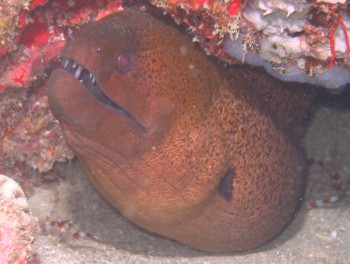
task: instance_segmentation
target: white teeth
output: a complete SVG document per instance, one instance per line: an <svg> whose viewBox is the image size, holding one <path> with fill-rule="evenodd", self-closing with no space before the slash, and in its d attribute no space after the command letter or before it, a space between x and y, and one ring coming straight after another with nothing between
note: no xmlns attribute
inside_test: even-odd
<svg viewBox="0 0 350 264"><path fill-rule="evenodd" d="M64 69L65 67L66 69L69 64L69 60L66 58L63 59L63 63Z"/></svg>
<svg viewBox="0 0 350 264"><path fill-rule="evenodd" d="M64 68L69 72L77 79L78 79L80 83L84 83L83 76L83 74L85 77L85 74L89 73L89 77L91 85L92 84L96 84L96 79L93 74L86 69L85 70L84 66L79 64L73 60L66 57L61 58L61 62ZM89 81L88 80L88 79L85 79L86 83L87 81L86 86Z"/></svg>
<svg viewBox="0 0 350 264"><path fill-rule="evenodd" d="M79 64L75 72L74 73L75 78L77 78L77 80L80 76L84 68L80 65Z"/></svg>

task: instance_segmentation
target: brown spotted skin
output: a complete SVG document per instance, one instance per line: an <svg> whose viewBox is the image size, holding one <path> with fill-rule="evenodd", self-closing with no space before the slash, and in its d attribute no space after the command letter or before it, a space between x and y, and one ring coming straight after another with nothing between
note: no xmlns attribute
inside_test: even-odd
<svg viewBox="0 0 350 264"><path fill-rule="evenodd" d="M218 68L188 37L146 13L135 11L125 11L88 25L76 33L63 51L63 55L75 60L94 74L100 87L111 99L130 113L145 129L136 126L131 120L110 107L105 105L89 94L84 86L63 69L54 71L48 83L50 107L61 124L67 141L83 165L89 178L98 191L130 220L147 230L166 236L197 249L216 252L231 252L249 249L263 244L277 235L290 220L302 195L303 175L303 163L301 155L286 135L280 124L256 95L241 72L225 77ZM124 51L132 51L134 55L132 68L123 74L116 71L116 57ZM225 198L219 191L220 179L232 167L232 199Z"/></svg>

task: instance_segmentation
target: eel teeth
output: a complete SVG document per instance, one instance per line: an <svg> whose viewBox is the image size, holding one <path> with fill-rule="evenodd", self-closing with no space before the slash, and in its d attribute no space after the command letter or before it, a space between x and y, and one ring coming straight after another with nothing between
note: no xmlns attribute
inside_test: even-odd
<svg viewBox="0 0 350 264"><path fill-rule="evenodd" d="M67 57L62 57L61 59L61 63L64 68L69 72L77 79L78 79L80 83L82 83L86 85L95 85L96 83L96 79L94 75L87 69L82 65L77 63L76 61Z"/></svg>
<svg viewBox="0 0 350 264"><path fill-rule="evenodd" d="M67 68L67 67L69 64L69 60L67 58L63 58L62 61L63 67L66 68Z"/></svg>
<svg viewBox="0 0 350 264"><path fill-rule="evenodd" d="M79 64L75 70L74 75L75 78L79 79L83 70L84 70L83 66L80 65Z"/></svg>

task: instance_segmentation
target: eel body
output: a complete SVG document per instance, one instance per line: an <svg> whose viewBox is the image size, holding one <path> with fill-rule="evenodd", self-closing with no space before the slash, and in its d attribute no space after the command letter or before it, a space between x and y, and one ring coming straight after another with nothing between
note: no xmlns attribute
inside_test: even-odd
<svg viewBox="0 0 350 264"><path fill-rule="evenodd" d="M63 51L62 62L64 68L54 70L48 82L50 107L61 125L67 141L84 167L88 177L99 192L128 219L147 230L173 239L197 249L216 252L233 252L254 248L272 239L284 228L291 218L302 195L304 175L303 157L287 135L280 115L271 112L271 108L258 97L256 90L247 83L259 86L259 81L249 80L239 69L228 76L195 45L188 37L173 27L143 12L130 10L109 16L76 32Z"/></svg>

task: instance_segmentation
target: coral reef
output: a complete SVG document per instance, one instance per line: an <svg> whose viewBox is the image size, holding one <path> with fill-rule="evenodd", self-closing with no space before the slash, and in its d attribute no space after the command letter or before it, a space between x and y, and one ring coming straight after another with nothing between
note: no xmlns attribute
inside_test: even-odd
<svg viewBox="0 0 350 264"><path fill-rule="evenodd" d="M35 234L35 229L37 221L30 213L25 195L20 187L16 182L4 175L0 174L0 263L29 263L29 261L33 259L33 245Z"/></svg>
<svg viewBox="0 0 350 264"><path fill-rule="evenodd" d="M0 161L2 170L9 169L18 165L18 162L25 162L31 167L40 171L46 171L51 168L55 160L61 161L65 158L73 158L69 149L65 147L64 140L57 126L57 123L49 111L46 93L46 90L40 86L29 93L24 89L18 88L6 90L0 99L0 112L1 118L0 125L2 129L1 134L2 140Z"/></svg>
<svg viewBox="0 0 350 264"><path fill-rule="evenodd" d="M274 77L287 81L306 82L330 88L340 88L349 82L350 62L348 58L350 51L348 32L350 28L349 5L345 0L333 1L302 1L298 0L278 1L252 0L241 1L207 0L181 0L177 1L171 0L150 0L154 5L161 8L172 15L178 23L184 23L190 26L195 41L199 41L208 54L217 56L232 63L243 62L254 65L262 66ZM236 60L229 58L228 54Z"/></svg>

